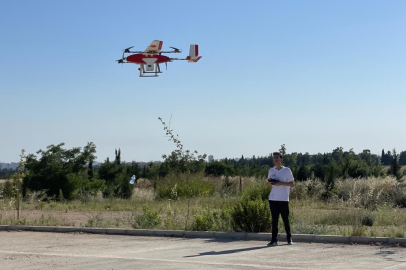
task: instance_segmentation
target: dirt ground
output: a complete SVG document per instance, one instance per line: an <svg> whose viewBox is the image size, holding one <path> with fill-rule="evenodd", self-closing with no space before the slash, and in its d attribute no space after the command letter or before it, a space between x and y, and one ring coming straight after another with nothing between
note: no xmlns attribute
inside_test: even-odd
<svg viewBox="0 0 406 270"><path fill-rule="evenodd" d="M72 226L79 227L83 226L87 223L89 219L101 218L107 220L119 220L124 221L128 220L131 216L132 212L128 211L119 211L87 212L63 211L41 210L25 210L20 212L20 219L25 219L28 221L37 220L42 217L46 218L51 216L59 221L61 226ZM4 210L0 212L3 220L16 217L16 210Z"/></svg>

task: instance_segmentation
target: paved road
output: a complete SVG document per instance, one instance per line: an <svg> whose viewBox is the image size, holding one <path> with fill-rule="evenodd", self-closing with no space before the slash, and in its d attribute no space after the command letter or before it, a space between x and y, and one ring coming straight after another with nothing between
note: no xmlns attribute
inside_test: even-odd
<svg viewBox="0 0 406 270"><path fill-rule="evenodd" d="M300 243L290 246L283 243L275 247L267 247L265 241L234 241L207 239L192 239L149 237L82 234L75 234L5 231L0 231L0 269L4 270L13 269L106 269L146 269L150 270L161 269L306 269L369 269L386 269L395 270L406 269L406 248L400 247L357 245Z"/></svg>

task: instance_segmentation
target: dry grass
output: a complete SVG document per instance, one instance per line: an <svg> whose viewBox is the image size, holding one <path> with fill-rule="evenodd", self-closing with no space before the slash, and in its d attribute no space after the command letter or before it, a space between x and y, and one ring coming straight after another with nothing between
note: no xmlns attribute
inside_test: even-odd
<svg viewBox="0 0 406 270"><path fill-rule="evenodd" d="M320 200L321 196L325 189L322 182L315 180L297 182L291 193L290 209L291 207L293 233L299 233L345 235L358 235L388 237L406 237L406 208L394 207L393 195L397 192L402 192L406 190L405 183L401 183L390 177L385 178L355 179L341 179L336 182L337 194L327 201ZM51 224L60 225L91 226L131 228L135 217L141 214L144 204L148 207L152 213L157 213L162 219L162 223L158 225L156 229L185 229L188 199L172 200L158 200L149 180L140 178L130 200L93 198L86 201L56 202L43 202L32 199L22 205L23 224L44 225ZM216 193L210 197L199 197L190 199L190 204L189 230L195 214L203 215L209 211L218 213L223 209L234 205L239 201L240 177L218 178L205 177L204 180L215 186ZM8 200L1 200L0 205L0 224L15 224L19 222L12 218L13 206ZM261 183L266 180L252 178L241 178L242 189ZM224 193L224 185L226 181L236 192ZM363 226L362 221L366 216L373 222L372 226Z"/></svg>

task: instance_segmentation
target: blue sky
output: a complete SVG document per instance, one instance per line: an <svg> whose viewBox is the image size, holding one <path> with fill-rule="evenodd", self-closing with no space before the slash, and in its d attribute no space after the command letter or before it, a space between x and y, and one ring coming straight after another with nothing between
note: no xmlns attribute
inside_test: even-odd
<svg viewBox="0 0 406 270"><path fill-rule="evenodd" d="M366 148L377 154L382 150L406 150L405 102L406 98L406 1L149 1L0 1L0 113L2 120L0 135L0 162L18 161L21 148L33 153L51 144L66 143L67 148L83 146L90 141L96 143L98 162L114 156L114 149L121 148L122 159L140 161L161 160L161 155L170 153L176 147L164 137L163 128L157 118L161 117L168 122L172 114L171 125L187 149L212 154L216 158L248 156L264 156L285 144L288 152L327 152L339 146L359 152ZM162 40L164 49L174 46L183 49L186 56L190 44L199 44L199 51L203 58L196 64L181 62L170 63L160 78L138 78L137 65L116 65L115 60L120 58L122 49L133 45L135 50L144 50L154 38Z"/></svg>

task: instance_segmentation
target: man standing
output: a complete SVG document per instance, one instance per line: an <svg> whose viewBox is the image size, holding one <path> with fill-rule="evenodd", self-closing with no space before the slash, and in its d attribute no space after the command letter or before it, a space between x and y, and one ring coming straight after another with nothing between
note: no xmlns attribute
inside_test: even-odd
<svg viewBox="0 0 406 270"><path fill-rule="evenodd" d="M278 226L279 216L281 214L287 236L287 241L291 246L292 242L291 233L289 221L289 198L290 188L294 186L294 179L291 170L287 167L282 166L283 156L278 152L273 152L273 159L275 166L269 170L268 177L268 181L267 185L273 187L269 196L269 203L271 212L272 220L272 239L268 245L278 245Z"/></svg>

